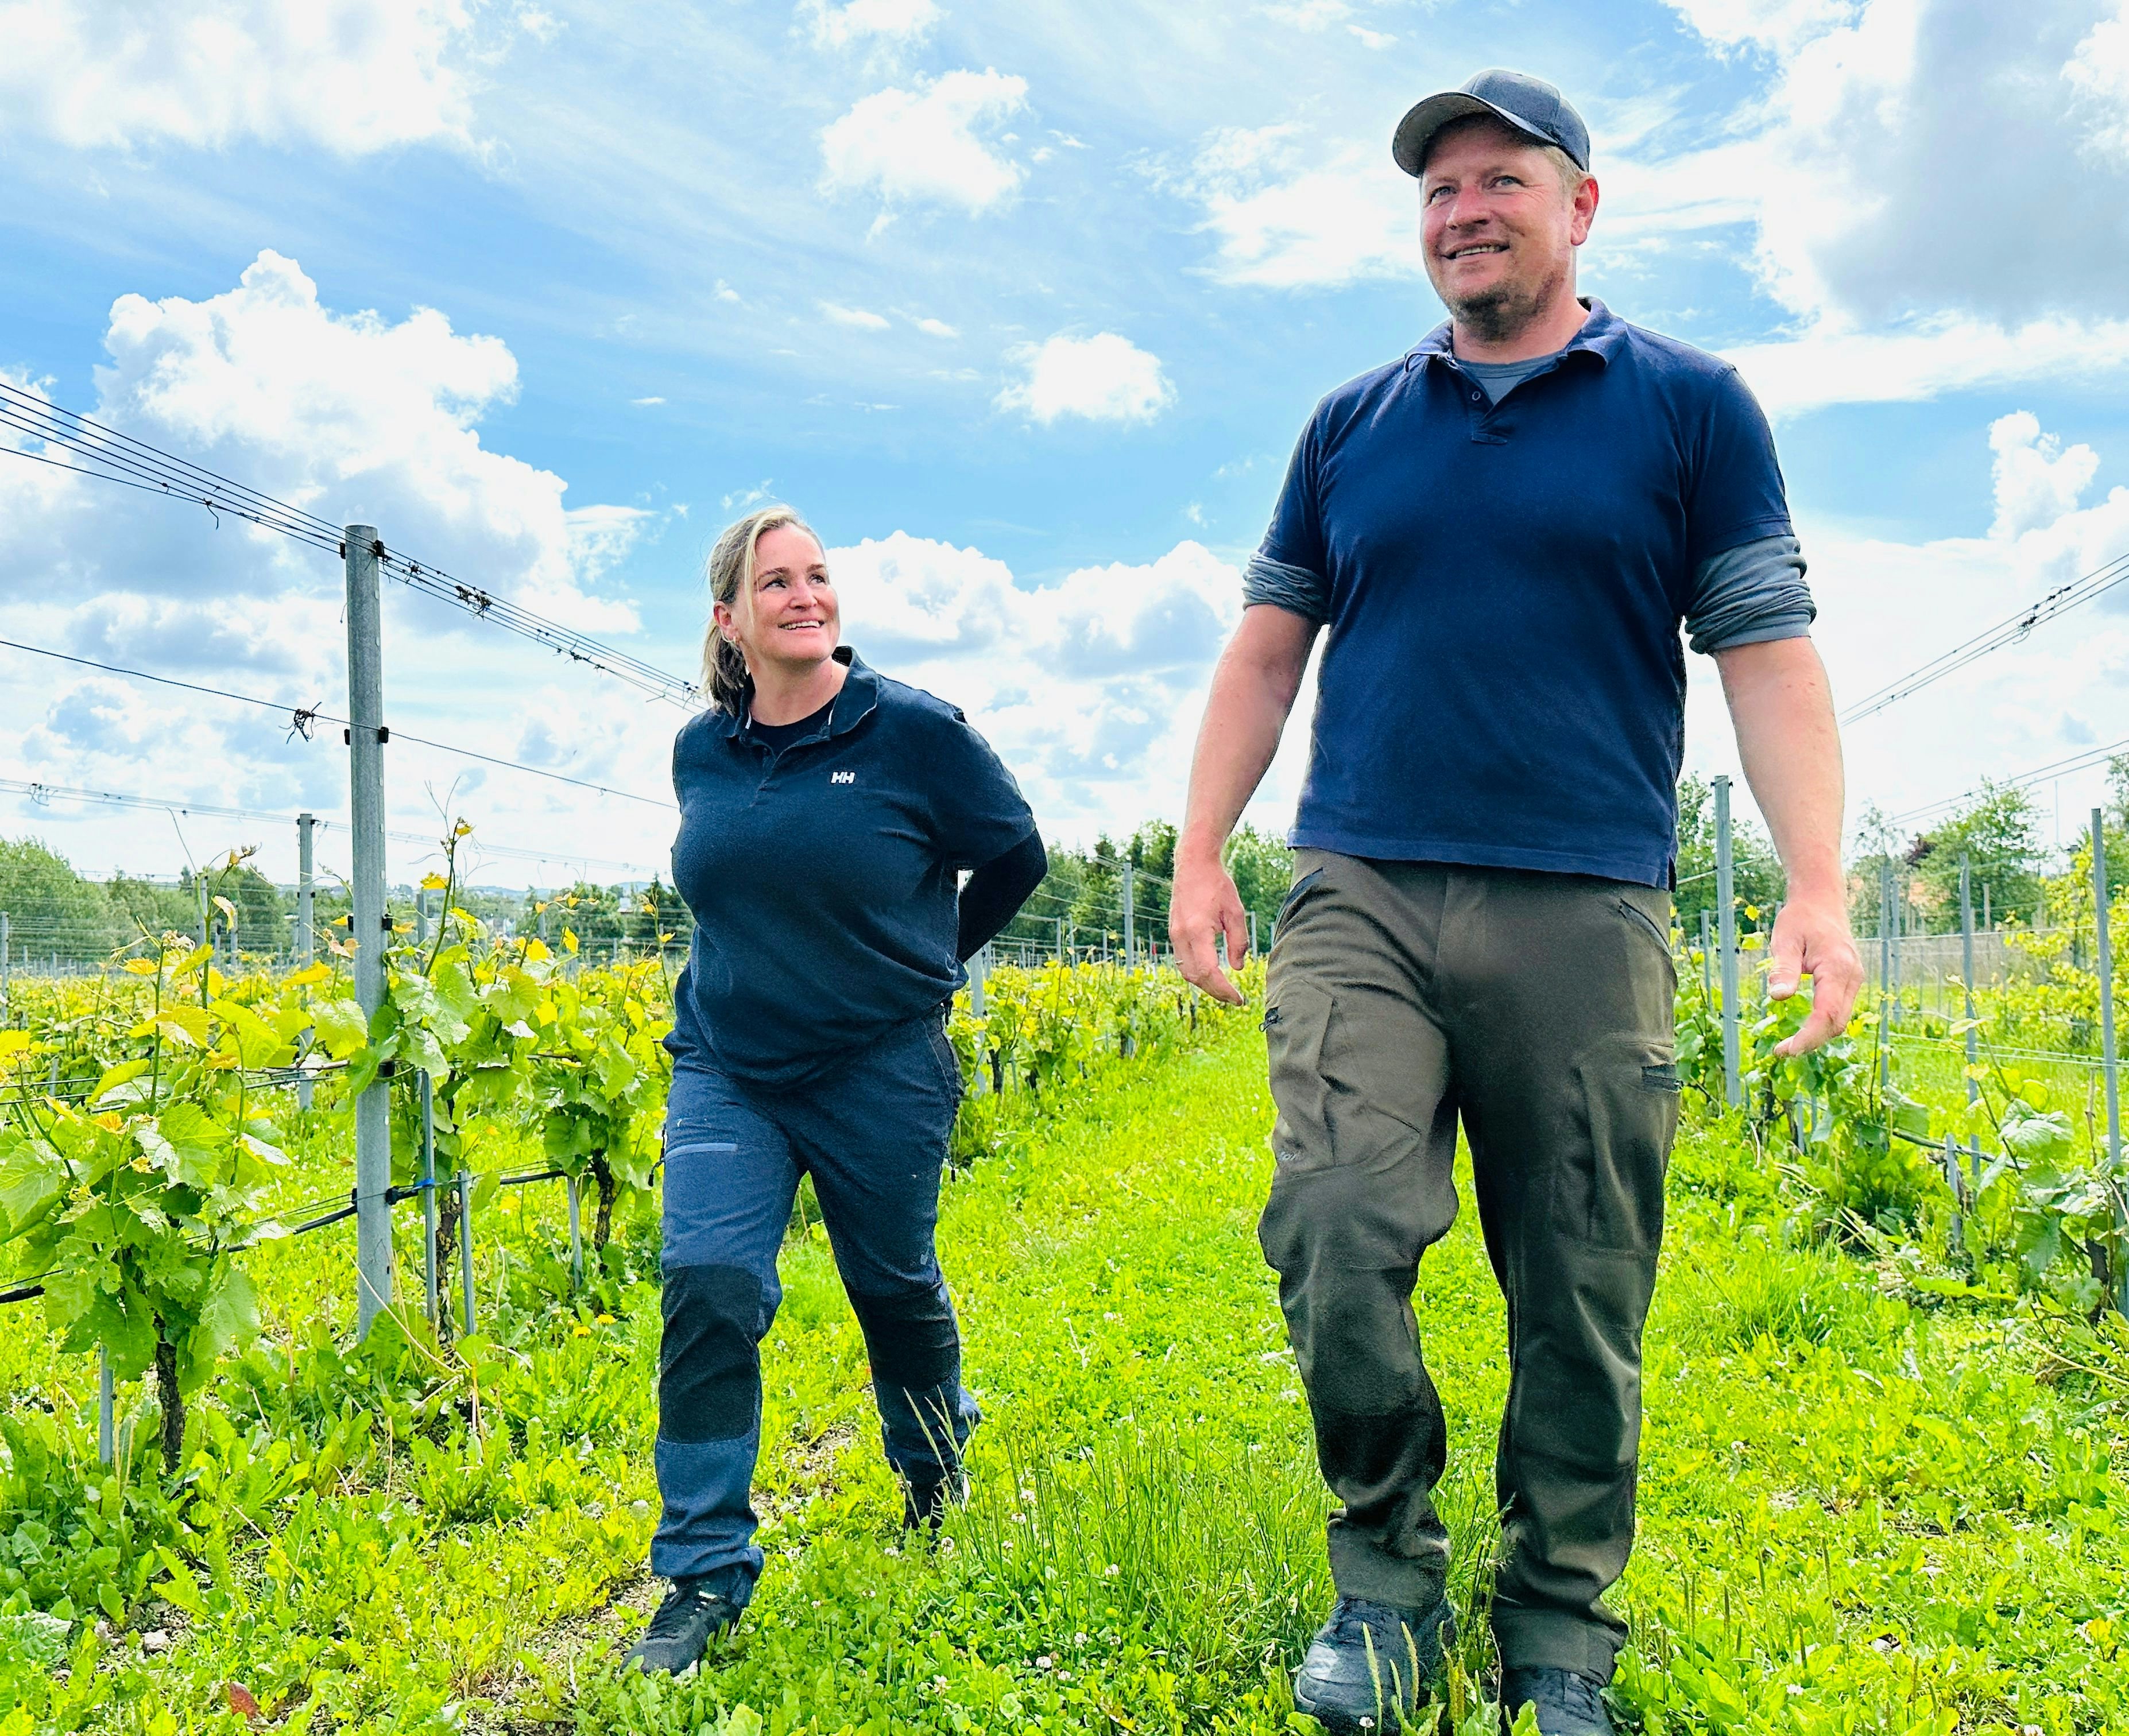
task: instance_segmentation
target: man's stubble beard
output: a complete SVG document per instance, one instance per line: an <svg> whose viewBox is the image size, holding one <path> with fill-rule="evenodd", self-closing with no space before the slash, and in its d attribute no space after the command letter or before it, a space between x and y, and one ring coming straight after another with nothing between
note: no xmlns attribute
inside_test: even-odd
<svg viewBox="0 0 2129 1736"><path fill-rule="evenodd" d="M1436 286L1457 326L1483 344L1497 345L1512 342L1545 313L1565 280L1565 272L1555 271L1535 284L1502 283L1462 298L1452 298L1437 282Z"/></svg>

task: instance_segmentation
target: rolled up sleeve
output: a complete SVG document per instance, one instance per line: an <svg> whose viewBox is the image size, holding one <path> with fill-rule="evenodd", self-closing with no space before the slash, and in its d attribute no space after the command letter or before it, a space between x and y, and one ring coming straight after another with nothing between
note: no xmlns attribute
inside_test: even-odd
<svg viewBox="0 0 2129 1736"><path fill-rule="evenodd" d="M1685 624L1693 650L1707 654L1749 644L1808 635L1817 611L1805 578L1807 568L1797 539L1792 534L1756 539L1709 557L1698 567Z"/></svg>
<svg viewBox="0 0 2129 1736"><path fill-rule="evenodd" d="M1265 603L1281 607L1317 625L1326 622L1329 613L1329 583L1323 575L1307 568L1273 559L1260 550L1248 562L1242 576L1245 607Z"/></svg>

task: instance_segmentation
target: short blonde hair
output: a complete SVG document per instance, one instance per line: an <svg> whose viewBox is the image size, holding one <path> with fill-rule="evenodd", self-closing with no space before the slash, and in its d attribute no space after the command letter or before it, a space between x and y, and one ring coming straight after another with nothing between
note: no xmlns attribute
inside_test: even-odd
<svg viewBox="0 0 2129 1736"><path fill-rule="evenodd" d="M1540 147L1541 153L1552 164L1560 179L1563 190L1570 199L1591 177L1588 172L1575 164L1572 158L1560 147L1548 144Z"/></svg>
<svg viewBox="0 0 2129 1736"><path fill-rule="evenodd" d="M750 598L759 540L769 530L787 526L803 531L819 545L822 540L793 507L778 504L761 508L727 526L719 537L706 563L705 577L712 604L722 603L736 608L743 592ZM753 685L741 649L724 636L717 621L713 606L702 651L704 678L712 707L736 716L744 713Z"/></svg>

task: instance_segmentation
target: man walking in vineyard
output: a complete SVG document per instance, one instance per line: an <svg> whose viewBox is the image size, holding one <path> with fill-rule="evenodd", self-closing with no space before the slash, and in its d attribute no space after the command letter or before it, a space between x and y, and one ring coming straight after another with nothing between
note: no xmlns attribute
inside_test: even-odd
<svg viewBox="0 0 2129 1736"><path fill-rule="evenodd" d="M1246 920L1220 850L1272 759L1318 630L1327 628L1290 892L1271 953L1266 1009L1277 1170L1260 1229L1310 1402L1322 1472L1343 1505L1328 1526L1337 1602L1297 1676L1296 1705L1337 1730L1403 1721L1448 1638L1447 1535L1431 1496L1445 1468L1447 1432L1409 1306L1420 1256L1453 1222L1457 1126L1469 1137L1481 1228L1507 1305L1511 1382L1496 1464L1503 1529L1492 1608L1506 1715L1528 1704L1547 1736L1610 1732L1602 1696L1627 1627L1602 1600L1631 1549L1640 1420L1640 1339L1656 1270L1665 1172L1678 1111L1669 929L1686 674L1679 629L1718 663L1745 770L1788 875L1769 960L1769 993L1784 997L1812 976L1814 1007L1787 1051L1810 1049L1844 1029L1860 982L1840 863L1843 773L1828 687L1808 628L1814 615L1766 421L1731 367L1575 295L1574 259L1599 206L1584 123L1550 83L1498 69L1417 103L1396 130L1394 159L1418 181L1426 268L1451 318L1402 359L1331 392L1304 427L1264 544L1246 571L1244 619L1220 661L1195 754L1170 922L1179 962L1192 982L1237 1003L1215 948L1241 956Z"/></svg>

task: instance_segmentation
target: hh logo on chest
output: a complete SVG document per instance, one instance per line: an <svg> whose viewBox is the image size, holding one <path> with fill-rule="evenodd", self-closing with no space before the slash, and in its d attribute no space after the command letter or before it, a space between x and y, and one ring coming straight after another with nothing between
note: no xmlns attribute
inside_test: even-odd
<svg viewBox="0 0 2129 1736"><path fill-rule="evenodd" d="M841 770L831 773L830 781L832 785L848 785L855 783L855 772L849 770Z"/></svg>

